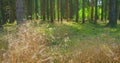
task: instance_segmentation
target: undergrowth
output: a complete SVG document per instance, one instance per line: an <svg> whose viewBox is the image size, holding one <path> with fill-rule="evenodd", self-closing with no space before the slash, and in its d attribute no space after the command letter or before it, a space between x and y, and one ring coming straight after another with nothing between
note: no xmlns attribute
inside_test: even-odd
<svg viewBox="0 0 120 63"><path fill-rule="evenodd" d="M120 33L119 26L115 28L104 27L103 24L95 25L88 23L84 24L80 24L71 22L57 23L51 24L47 23L37 24L28 22L23 24L18 27L15 25L9 25L11 26L5 25L4 28L4 32L1 32L0 35L0 61L3 63L120 63Z"/></svg>

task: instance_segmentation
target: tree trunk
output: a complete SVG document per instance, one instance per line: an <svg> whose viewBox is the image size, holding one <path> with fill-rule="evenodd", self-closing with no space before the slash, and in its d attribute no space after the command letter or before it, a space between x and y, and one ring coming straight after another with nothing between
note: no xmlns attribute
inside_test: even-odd
<svg viewBox="0 0 120 63"><path fill-rule="evenodd" d="M60 0L57 0L57 14L58 20L59 22L60 12Z"/></svg>
<svg viewBox="0 0 120 63"><path fill-rule="evenodd" d="M78 22L79 16L79 0L76 0L76 22Z"/></svg>
<svg viewBox="0 0 120 63"><path fill-rule="evenodd" d="M68 22L69 18L69 2L70 1L66 0L66 19Z"/></svg>
<svg viewBox="0 0 120 63"><path fill-rule="evenodd" d="M61 17L60 16L61 19L61 23L63 20L63 8L62 4L63 0L60 0L60 11Z"/></svg>
<svg viewBox="0 0 120 63"><path fill-rule="evenodd" d="M2 0L0 0L0 13L2 13L1 11L2 9ZM2 27L2 17L0 17L0 27ZM1 14L0 15L3 16Z"/></svg>
<svg viewBox="0 0 120 63"><path fill-rule="evenodd" d="M107 17L108 11L108 7L107 3L108 5L108 0L105 0L105 6L104 4L105 8L105 12L104 10L105 14L105 23L107 21Z"/></svg>
<svg viewBox="0 0 120 63"><path fill-rule="evenodd" d="M117 24L117 0L109 0L109 21L108 25L112 27L116 26Z"/></svg>
<svg viewBox="0 0 120 63"><path fill-rule="evenodd" d="M93 18L94 14L94 0L91 0L91 21L93 21L94 17Z"/></svg>
<svg viewBox="0 0 120 63"><path fill-rule="evenodd" d="M50 17L51 23L55 22L53 20L53 2L54 1L50 0Z"/></svg>
<svg viewBox="0 0 120 63"><path fill-rule="evenodd" d="M117 14L117 19L120 20L120 4L118 4L117 5L117 9L118 13L117 12L118 16ZM119 3L120 3L120 1L118 1Z"/></svg>
<svg viewBox="0 0 120 63"><path fill-rule="evenodd" d="M1 23L2 25L6 23L7 19L6 17L7 17L5 13L6 13L4 5L4 1L2 0L0 2L1 6L0 11L1 9Z"/></svg>
<svg viewBox="0 0 120 63"><path fill-rule="evenodd" d="M15 0L13 1L14 0L9 0L9 9L10 7L9 13L10 19L10 23L13 23L15 20Z"/></svg>
<svg viewBox="0 0 120 63"><path fill-rule="evenodd" d="M75 10L73 6L73 0L69 0L69 5L70 9L69 13L70 11L70 16L69 17L71 21L73 18L73 14L74 12L72 11L76 11Z"/></svg>
<svg viewBox="0 0 120 63"><path fill-rule="evenodd" d="M17 0L16 3L16 19L17 17L16 21L17 19L17 24L20 24L24 22L24 9L23 0Z"/></svg>
<svg viewBox="0 0 120 63"><path fill-rule="evenodd" d="M94 24L98 23L97 22L98 16L98 5L97 7L98 0L95 0L95 19Z"/></svg>
<svg viewBox="0 0 120 63"><path fill-rule="evenodd" d="M101 13L101 21L103 21L104 9L104 0L102 0L102 5L101 10L102 8Z"/></svg>
<svg viewBox="0 0 120 63"><path fill-rule="evenodd" d="M35 12L36 18L38 21L38 0L35 0Z"/></svg>
<svg viewBox="0 0 120 63"><path fill-rule="evenodd" d="M82 23L85 23L85 8L84 5L85 7L84 2L85 4L84 0L82 0Z"/></svg>

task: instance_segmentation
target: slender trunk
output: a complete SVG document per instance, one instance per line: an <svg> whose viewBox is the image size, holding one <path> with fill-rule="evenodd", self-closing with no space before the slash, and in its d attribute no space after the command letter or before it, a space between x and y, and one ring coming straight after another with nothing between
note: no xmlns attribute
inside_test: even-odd
<svg viewBox="0 0 120 63"><path fill-rule="evenodd" d="M107 20L107 15L108 11L107 0L105 0L105 23Z"/></svg>
<svg viewBox="0 0 120 63"><path fill-rule="evenodd" d="M95 0L95 19L94 23L96 24L97 23L98 15L98 9L97 4L98 0Z"/></svg>
<svg viewBox="0 0 120 63"><path fill-rule="evenodd" d="M79 16L78 11L79 13L79 4L78 6L79 2L80 1L76 0L76 22L78 22Z"/></svg>
<svg viewBox="0 0 120 63"><path fill-rule="evenodd" d="M71 21L73 18L73 11L75 11L75 9L73 7L73 0L69 0L69 4L70 10L69 9L70 15L69 17Z"/></svg>
<svg viewBox="0 0 120 63"><path fill-rule="evenodd" d="M59 15L60 11L60 0L57 0L57 12L58 20L59 22L59 18L60 14Z"/></svg>
<svg viewBox="0 0 120 63"><path fill-rule="evenodd" d="M10 10L9 11L10 23L13 23L15 20L15 6L14 8L15 4L13 0L9 0L9 6Z"/></svg>
<svg viewBox="0 0 120 63"><path fill-rule="evenodd" d="M119 9L120 11L120 5L118 3L117 6L117 12L118 10L117 15L117 20L119 20L120 13Z"/></svg>
<svg viewBox="0 0 120 63"><path fill-rule="evenodd" d="M5 12L6 14L5 8L3 2L3 0L0 1L1 5L1 10L0 8L1 12L1 16L2 20L1 18L1 23L2 25L6 23L7 19L6 16Z"/></svg>
<svg viewBox="0 0 120 63"><path fill-rule="evenodd" d="M103 21L104 9L104 0L102 0L102 5L101 10L102 8L101 13L101 21Z"/></svg>
<svg viewBox="0 0 120 63"><path fill-rule="evenodd" d="M85 11L84 2L85 4L84 0L82 0L82 23L85 23Z"/></svg>
<svg viewBox="0 0 120 63"><path fill-rule="evenodd" d="M17 0L16 3L16 12L17 24L20 24L24 22L24 9L23 0Z"/></svg>
<svg viewBox="0 0 120 63"><path fill-rule="evenodd" d="M38 0L35 0L35 12L36 18L38 21Z"/></svg>
<svg viewBox="0 0 120 63"><path fill-rule="evenodd" d="M0 0L0 13L2 13L1 10L2 10L2 6L1 3L2 5L2 0ZM2 27L2 18L0 18L0 27ZM2 14L0 14L0 15L1 15Z"/></svg>
<svg viewBox="0 0 120 63"><path fill-rule="evenodd" d="M55 2L56 0L51 1L53 2L53 20L57 19L56 18L56 13L55 10L56 12L55 7Z"/></svg>
<svg viewBox="0 0 120 63"><path fill-rule="evenodd" d="M108 22L109 26L113 27L117 25L117 0L109 0L109 24ZM111 6L111 4L112 4L112 5Z"/></svg>
<svg viewBox="0 0 120 63"><path fill-rule="evenodd" d="M93 18L94 14L94 0L90 0L92 1L91 6L91 21L93 21L94 17Z"/></svg>
<svg viewBox="0 0 120 63"><path fill-rule="evenodd" d="M54 1L50 0L50 15L51 23L53 23L53 2Z"/></svg>
<svg viewBox="0 0 120 63"><path fill-rule="evenodd" d="M45 0L42 0L42 13L43 21L47 20L46 19L45 12L46 3L45 5Z"/></svg>
<svg viewBox="0 0 120 63"><path fill-rule="evenodd" d="M63 20L63 10L62 1L64 0L60 0L60 7L61 5L60 9L61 17L61 23Z"/></svg>
<svg viewBox="0 0 120 63"><path fill-rule="evenodd" d="M68 0L66 0L66 16L67 22L69 19L69 4Z"/></svg>

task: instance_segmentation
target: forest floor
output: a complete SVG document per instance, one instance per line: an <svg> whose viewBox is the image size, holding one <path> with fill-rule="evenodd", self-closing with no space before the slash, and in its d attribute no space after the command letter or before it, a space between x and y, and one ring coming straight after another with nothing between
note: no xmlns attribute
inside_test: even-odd
<svg viewBox="0 0 120 63"><path fill-rule="evenodd" d="M53 24L40 22L38 25L38 23L30 24L32 23L27 23L21 26L20 25L16 32L16 25L14 24L8 24L4 25L4 30L1 29L0 32L0 61L4 63L8 62L13 63L20 63L18 62L27 63L120 63L120 25L119 25L115 28L105 27L105 25L104 23L96 24L96 25L89 23L81 24L73 22L68 22L58 23L58 22Z"/></svg>

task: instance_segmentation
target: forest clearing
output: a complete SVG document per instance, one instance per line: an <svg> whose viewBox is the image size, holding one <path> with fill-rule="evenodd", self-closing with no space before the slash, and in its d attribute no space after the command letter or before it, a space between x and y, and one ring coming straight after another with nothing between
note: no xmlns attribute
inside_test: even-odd
<svg viewBox="0 0 120 63"><path fill-rule="evenodd" d="M0 63L120 63L120 4L120 0L0 0Z"/></svg>
<svg viewBox="0 0 120 63"><path fill-rule="evenodd" d="M105 24L103 23L95 25L93 24L88 23L84 24L80 24L73 22L68 22L58 23L58 22L53 24L47 23L42 23L38 25L35 23L26 23L26 24L21 26L18 32L17 32L16 28L15 30L16 25L9 25L9 24L4 26L4 32L1 31L0 36L0 51L1 56L0 60L4 63L13 63L17 62L26 63L89 63L87 62L94 63L119 63L120 61L120 26L119 26L115 28L106 27L104 26Z"/></svg>

